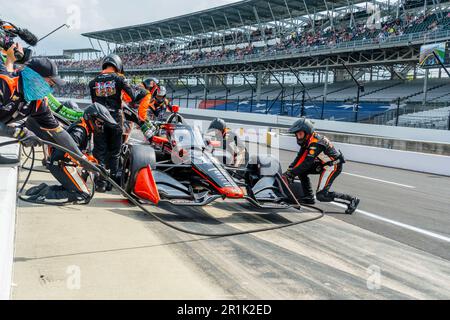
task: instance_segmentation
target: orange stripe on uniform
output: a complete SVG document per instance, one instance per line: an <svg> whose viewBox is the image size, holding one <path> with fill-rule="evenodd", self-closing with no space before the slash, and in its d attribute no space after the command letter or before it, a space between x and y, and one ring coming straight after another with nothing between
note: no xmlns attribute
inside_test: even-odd
<svg viewBox="0 0 450 320"><path fill-rule="evenodd" d="M294 167L295 168L296 168L302 164L306 158L306 157L308 153L306 152L304 152L302 156Z"/></svg>
<svg viewBox="0 0 450 320"><path fill-rule="evenodd" d="M331 179L337 171L337 165L334 165L334 169L329 176L325 185L326 186L328 185Z"/></svg>
<svg viewBox="0 0 450 320"><path fill-rule="evenodd" d="M83 192L77 182L73 179L72 175L68 172L67 168L64 165L63 170L69 178L74 184L80 192Z"/></svg>

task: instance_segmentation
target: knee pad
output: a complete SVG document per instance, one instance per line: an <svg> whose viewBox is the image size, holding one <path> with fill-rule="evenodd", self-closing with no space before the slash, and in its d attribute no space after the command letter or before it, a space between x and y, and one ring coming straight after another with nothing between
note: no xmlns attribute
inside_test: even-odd
<svg viewBox="0 0 450 320"><path fill-rule="evenodd" d="M316 195L317 200L321 202L330 202L334 201L334 197L333 196L330 192L323 190L319 192Z"/></svg>

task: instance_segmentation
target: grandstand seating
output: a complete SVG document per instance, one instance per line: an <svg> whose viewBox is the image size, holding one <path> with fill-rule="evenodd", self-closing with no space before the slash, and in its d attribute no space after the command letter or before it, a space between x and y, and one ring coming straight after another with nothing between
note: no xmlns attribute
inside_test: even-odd
<svg viewBox="0 0 450 320"><path fill-rule="evenodd" d="M164 21L134 26L83 34L90 38L115 44L115 52L121 55L124 61L126 73L135 80L135 76L145 77L151 74L166 79L179 78L186 82L205 77L208 88L203 85L187 86L176 85L176 81L165 83L172 101L186 107L209 108L247 112L281 114L299 116L303 86L285 83L283 87L270 80L276 72L290 77L298 70L314 72L325 69L325 63L314 60L328 59L327 66L336 78L342 79L340 61L349 61L348 68L354 68L355 75L364 86L364 92L360 92L360 107L357 120L385 123L398 113L409 112L417 105L422 105L424 97L424 80L388 80L364 82L363 77L369 73L377 79L386 77L386 68L380 68L384 63L403 76L414 70L414 79L418 74L415 64L420 45L450 39L450 19L449 4L440 4L440 10L432 0L424 13L423 0L405 0L400 11L385 3L378 3L382 11L381 29L366 23L370 15L362 6L350 9L352 13L345 8L332 21L323 15L312 20L306 16L299 17L285 16L286 21L296 19L303 20L300 24L278 23L268 19L275 17L268 11L263 23L249 15L243 25L230 27L228 22L214 32L206 32L205 27L185 30L178 24L181 36L172 34L169 38L159 29ZM328 83L326 97L323 83L306 83L305 111L308 117L352 121L356 118L355 109L357 89L353 81L347 80ZM68 59L58 61L61 73L80 78L85 83L92 73L100 68L100 60L83 60ZM208 81L212 73L232 75L239 77L243 74L261 74L264 80L261 90L256 92L255 85L218 85L218 81ZM430 78L428 82L427 101L444 105L450 101L449 79ZM449 117L425 112L414 112L412 116L402 115L399 124L433 127L432 123L416 121L418 117L436 119L434 125L444 126ZM61 97L88 98L85 84L75 82L57 90L56 95ZM397 101L409 106L397 112ZM162 39L155 39L152 34L158 28L160 33ZM121 32L122 42L116 43L116 32ZM297 6L295 0L287 0L283 4ZM143 39L140 31L149 33L149 39ZM180 22L175 19L166 21L173 24Z"/></svg>
<svg viewBox="0 0 450 320"><path fill-rule="evenodd" d="M445 130L449 128L450 114L450 107L445 107L436 109L411 113L404 115L400 115L398 123L400 126L415 127L435 129L441 129ZM395 125L395 119L388 122L389 125Z"/></svg>
<svg viewBox="0 0 450 320"><path fill-rule="evenodd" d="M309 30L299 30L295 33L288 32L279 38L277 43L263 43L257 46L255 42L242 42L243 47L227 48L223 47L219 49L204 48L204 50L194 50L188 46L182 50L175 51L169 50L148 52L131 53L125 48L120 48L117 53L122 54L125 64L129 68L140 68L145 67L149 68L156 65L175 65L181 63L191 63L207 61L222 61L228 59L240 60L249 55L272 55L278 52L283 53L300 47L312 49L321 45L333 46L339 43L370 39L376 39L381 41L404 34L416 34L422 32L431 32L445 29L450 26L450 17L448 11L444 11L441 16L434 12L419 16L414 16L407 14L401 17L388 19L382 26L381 30L375 30L361 23L352 28L346 27L336 27L332 31L329 26L324 30L313 31ZM57 61L61 69L84 69L95 68L100 64L99 60L80 61L68 60ZM248 41L244 36L241 41Z"/></svg>

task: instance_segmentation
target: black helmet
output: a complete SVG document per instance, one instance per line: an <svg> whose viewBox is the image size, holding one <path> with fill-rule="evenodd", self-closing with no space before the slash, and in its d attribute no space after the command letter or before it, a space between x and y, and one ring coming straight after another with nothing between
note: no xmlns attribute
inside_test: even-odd
<svg viewBox="0 0 450 320"><path fill-rule="evenodd" d="M105 125L109 125L107 126L113 127L118 125L114 118L112 117L110 113L106 107L98 103L94 103L85 109L84 113L83 118L87 121L91 120L93 125L96 126L96 121L94 120L100 120ZM99 129L101 128L97 128L95 129Z"/></svg>
<svg viewBox="0 0 450 320"><path fill-rule="evenodd" d="M223 133L225 130L227 126L225 121L223 119L217 118L216 119L212 121L210 125L208 130L218 130Z"/></svg>
<svg viewBox="0 0 450 320"><path fill-rule="evenodd" d="M309 120L303 117L302 117L294 123L290 129L288 131L289 133L294 134L295 134L301 131L305 132L306 135L310 135L314 133L315 130L314 127L313 123Z"/></svg>
<svg viewBox="0 0 450 320"><path fill-rule="evenodd" d="M122 73L124 72L124 69L122 60L118 55L114 54L111 54L107 56L102 60L102 68L103 70L107 68L109 66L113 66L115 69L116 67L117 72Z"/></svg>
<svg viewBox="0 0 450 320"><path fill-rule="evenodd" d="M67 101L61 104L63 105L63 106L78 112L82 111L77 103L73 101L69 100L70 101Z"/></svg>
<svg viewBox="0 0 450 320"><path fill-rule="evenodd" d="M296 136L298 145L303 146L304 144L314 132L315 131L313 123L309 120L303 117L302 117L294 123L290 129L287 131L292 134L296 134L299 132L304 132L305 134L304 138L300 139Z"/></svg>
<svg viewBox="0 0 450 320"><path fill-rule="evenodd" d="M147 90L152 91L152 89L156 86L154 85L159 86L159 81L158 79L154 77L149 77L151 78L144 79L142 83Z"/></svg>

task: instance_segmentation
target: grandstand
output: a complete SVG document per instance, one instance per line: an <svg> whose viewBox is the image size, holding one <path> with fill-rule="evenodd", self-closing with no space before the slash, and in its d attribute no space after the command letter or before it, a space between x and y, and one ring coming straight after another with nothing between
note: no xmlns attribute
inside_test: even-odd
<svg viewBox="0 0 450 320"><path fill-rule="evenodd" d="M70 85L59 90L60 95L80 98L87 97L85 83L98 71L101 56L114 51L124 59L127 76L135 81L150 75L160 77L169 89L169 97L184 107L278 114L293 116L305 115L314 118L381 123L392 125L419 126L447 129L449 118L445 113L450 97L450 81L441 69L425 70L418 67L420 47L424 44L449 41L450 37L450 2L431 0L350 1L336 0L313 1L283 0L246 0L202 11L151 23L83 34L89 39L95 53L89 57L74 58L67 50L58 62L62 74L70 80ZM439 121L434 121L434 110L439 110ZM412 121L418 118L428 118L423 121ZM408 118L409 111L414 113Z"/></svg>

